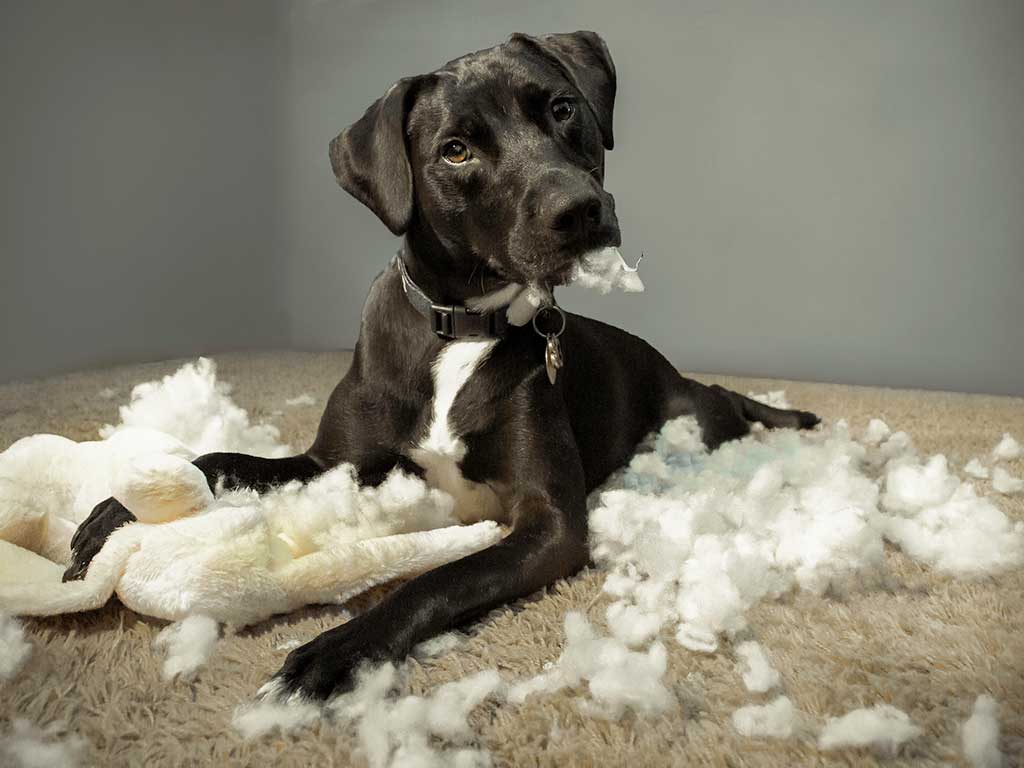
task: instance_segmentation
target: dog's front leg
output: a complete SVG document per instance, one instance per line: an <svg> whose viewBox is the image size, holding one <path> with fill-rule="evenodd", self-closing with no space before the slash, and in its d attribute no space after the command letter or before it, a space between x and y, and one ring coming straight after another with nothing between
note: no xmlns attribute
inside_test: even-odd
<svg viewBox="0 0 1024 768"><path fill-rule="evenodd" d="M584 472L566 419L545 423L543 432L525 429L526 439L507 447L509 487L513 488L506 502L512 514L513 530L505 539L490 548L434 570L408 582L371 609L290 653L281 669L264 691L280 697L292 694L322 700L353 685L355 671L364 662L402 659L418 642L482 614L492 608L535 591L582 568L588 560Z"/></svg>
<svg viewBox="0 0 1024 768"><path fill-rule="evenodd" d="M264 458L235 453L212 453L200 457L193 462L204 474L212 491L221 482L226 489L250 487L262 492L271 487L295 480L308 481L323 471L320 465L306 454L277 459ZM126 507L114 498L108 498L98 504L78 528L71 541L72 561L63 577L63 581L76 580L84 577L91 562L114 530L137 519Z"/></svg>

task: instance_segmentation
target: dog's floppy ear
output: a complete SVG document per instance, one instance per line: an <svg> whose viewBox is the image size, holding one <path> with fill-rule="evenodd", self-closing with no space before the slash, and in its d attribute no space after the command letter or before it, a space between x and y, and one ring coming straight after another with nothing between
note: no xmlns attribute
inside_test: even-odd
<svg viewBox="0 0 1024 768"><path fill-rule="evenodd" d="M339 184L348 192L374 212L395 236L404 234L410 223L413 204L413 183L405 137L405 119L412 96L419 78L405 78L394 84L383 97L372 104L361 118L331 141L329 153L333 170Z"/></svg>
<svg viewBox="0 0 1024 768"><path fill-rule="evenodd" d="M609 150L614 149L613 112L616 89L616 75L613 61L605 43L598 34L588 31L579 31L572 33L552 34L537 38L515 33L511 39L537 51L561 70L583 95L595 116L601 131L604 147Z"/></svg>

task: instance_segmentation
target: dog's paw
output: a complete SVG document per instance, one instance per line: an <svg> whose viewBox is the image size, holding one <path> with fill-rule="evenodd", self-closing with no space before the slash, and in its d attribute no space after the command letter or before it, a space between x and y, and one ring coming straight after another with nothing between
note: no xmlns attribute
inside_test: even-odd
<svg viewBox="0 0 1024 768"><path fill-rule="evenodd" d="M387 657L384 644L372 633L364 631L358 618L322 634L310 642L291 651L281 669L258 692L259 699L288 703L300 701L324 702L333 696L351 690L355 683L357 669L367 662L383 660Z"/></svg>
<svg viewBox="0 0 1024 768"><path fill-rule="evenodd" d="M280 676L276 675L258 689L255 698L256 702L284 706L307 703L308 699L299 691L289 691Z"/></svg>
<svg viewBox="0 0 1024 768"><path fill-rule="evenodd" d="M71 541L72 561L62 577L64 582L80 579L84 577L91 562L101 549L113 531L128 523L133 522L136 517L114 498L108 498L96 506L85 521L78 528Z"/></svg>
<svg viewBox="0 0 1024 768"><path fill-rule="evenodd" d="M811 412L797 410L792 412L796 414L798 423L797 428L800 429L812 429L822 422L821 421L820 417Z"/></svg>

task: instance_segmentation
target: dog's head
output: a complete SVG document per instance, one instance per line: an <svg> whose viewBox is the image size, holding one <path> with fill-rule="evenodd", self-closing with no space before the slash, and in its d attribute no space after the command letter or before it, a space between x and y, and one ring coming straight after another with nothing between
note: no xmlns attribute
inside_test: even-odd
<svg viewBox="0 0 1024 768"><path fill-rule="evenodd" d="M407 234L415 247L417 238L440 246L460 266L483 267L504 280L557 284L566 278L575 260L585 252L601 246L621 244L613 197L603 189L604 151L613 147L612 115L616 86L614 65L602 39L590 31L537 38L516 34L505 44L464 56L429 74L401 80L367 110L363 117L331 141L330 158L339 184L370 208L395 235Z"/></svg>

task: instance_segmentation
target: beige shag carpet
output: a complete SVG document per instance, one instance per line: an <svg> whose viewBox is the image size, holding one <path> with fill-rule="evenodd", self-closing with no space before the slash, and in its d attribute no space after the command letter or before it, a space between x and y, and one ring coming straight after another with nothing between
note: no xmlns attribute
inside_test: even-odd
<svg viewBox="0 0 1024 768"><path fill-rule="evenodd" d="M782 676L785 693L818 723L855 708L887 702L905 711L925 732L889 760L859 748L821 754L810 740L769 741L742 737L730 725L731 712L760 698L745 690L730 653L698 654L669 641L669 685L683 706L672 716L607 722L580 714L569 691L534 697L520 707L485 703L470 719L497 766L659 766L964 765L958 732L978 693L990 692L1000 704L1001 746L1008 765L1024 765L1024 570L974 582L944 579L892 549L887 552L889 577L884 587L824 598L800 594L758 606L747 613L752 627ZM279 667L287 652L275 648L288 639L306 640L336 623L339 608L311 609L272 620L223 639L194 683L165 683L160 676L162 653L151 646L165 623L134 614L114 602L103 610L79 616L25 622L35 651L18 676L0 686L0 735L16 717L44 726L59 720L88 742L88 764L102 766L254 765L307 766L358 765L351 732L324 724L290 735L245 742L230 728L231 713ZM873 416L910 433L922 454L943 452L957 465L990 451L1005 430L1024 439L1024 399L710 376L696 377L744 392L784 388L791 403L833 420L844 416L858 430ZM582 610L600 627L604 612L600 573L588 572L494 613L472 626L470 642L440 658L412 663L411 691L422 692L473 671L495 666L505 677L528 677L559 655L566 610ZM0 450L27 433L52 432L78 440L94 439L101 424L117 421L116 406L127 401L132 385L175 371L182 361L95 371L0 387ZM217 356L219 378L234 385L233 396L255 418L279 425L284 440L301 449L311 440L327 394L349 365L348 353L277 352ZM1024 520L1024 493L997 502L1014 520ZM306 392L317 400L314 406L287 407L284 401ZM1006 465L1017 476L1024 474L1024 459ZM356 611L381 595L378 591L351 606Z"/></svg>

